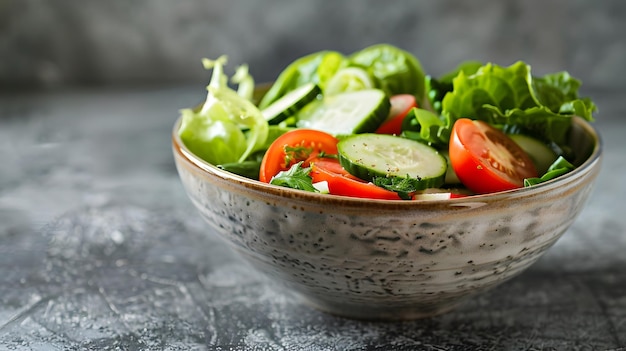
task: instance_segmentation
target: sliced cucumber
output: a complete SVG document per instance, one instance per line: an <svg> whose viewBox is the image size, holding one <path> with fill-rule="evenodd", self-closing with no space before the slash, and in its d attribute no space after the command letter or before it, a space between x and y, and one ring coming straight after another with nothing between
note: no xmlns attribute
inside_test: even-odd
<svg viewBox="0 0 626 351"><path fill-rule="evenodd" d="M418 190L443 186L446 173L447 165L446 159L435 149L425 144L412 140L396 136L381 134L366 133L351 136L341 140L337 145L340 163L348 172L357 177L370 181L377 177L398 177L403 178L410 177L418 180Z"/></svg>
<svg viewBox="0 0 626 351"><path fill-rule="evenodd" d="M299 112L297 116L298 120L296 126L303 128L310 128L325 131L334 135L346 135L359 133L372 132L387 118L390 110L390 100L382 90L374 89L365 89L363 90L341 93L330 96L325 96L322 100L312 102Z"/></svg>
<svg viewBox="0 0 626 351"><path fill-rule="evenodd" d="M529 156L533 162L539 175L543 175L548 169L553 162L557 159L558 155L547 145L539 140L529 136L521 134L510 134L509 137L517 143Z"/></svg>
<svg viewBox="0 0 626 351"><path fill-rule="evenodd" d="M315 83L307 83L289 92L262 110L263 115L270 125L275 125L296 114L299 110L312 101L316 99L321 92L321 90Z"/></svg>

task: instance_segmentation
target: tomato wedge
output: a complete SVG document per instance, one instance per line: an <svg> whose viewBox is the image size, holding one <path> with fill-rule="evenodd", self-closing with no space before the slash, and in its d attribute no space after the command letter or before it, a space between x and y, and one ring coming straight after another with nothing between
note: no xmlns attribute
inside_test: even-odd
<svg viewBox="0 0 626 351"><path fill-rule="evenodd" d="M401 199L397 193L384 189L369 182L367 182L351 175L342 167L337 159L325 158L319 158L311 161L311 170L310 175L315 183L323 181L327 181L330 194L361 198L395 200Z"/></svg>
<svg viewBox="0 0 626 351"><path fill-rule="evenodd" d="M380 125L376 131L376 133L398 135L402 132L402 124L405 117L413 107L417 107L417 104L415 96L408 94L398 94L390 97L390 101L391 107L389 117Z"/></svg>
<svg viewBox="0 0 626 351"><path fill-rule="evenodd" d="M469 189L477 193L490 193L518 188L523 186L523 179L537 177L537 172L530 157L511 139L506 134L482 121L461 118L456 121L453 127L449 148L449 153L451 164L460 181Z"/></svg>
<svg viewBox="0 0 626 351"><path fill-rule="evenodd" d="M308 167L310 160L322 153L333 155L337 155L337 138L330 134L322 131L310 129L295 129L285 133L277 138L270 146L266 152L262 160L259 173L259 181L269 183L273 177L280 172L288 170L292 165L300 161L304 161L303 167Z"/></svg>

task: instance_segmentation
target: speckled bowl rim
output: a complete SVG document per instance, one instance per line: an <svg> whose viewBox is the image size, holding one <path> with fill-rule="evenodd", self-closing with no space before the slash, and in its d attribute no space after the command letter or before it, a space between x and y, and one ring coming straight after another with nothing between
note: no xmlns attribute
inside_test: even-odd
<svg viewBox="0 0 626 351"><path fill-rule="evenodd" d="M184 145L177 132L183 117L179 117L175 122L172 132L172 146L174 154L185 160L199 172L208 177L214 177L233 184L241 186L255 193L281 197L287 200L304 201L313 205L338 206L347 208L356 207L362 210L369 208L376 211L397 210L417 210L427 208L432 209L433 205L447 205L455 207L471 207L475 203L507 201L534 196L540 193L556 188L589 172L599 164L603 148L602 140L596 128L586 121L579 117L573 117L573 123L582 128L586 134L592 137L593 149L587 159L574 170L565 175L534 186L486 194L481 194L452 199L404 200L384 200L357 198L309 192L268 184L232 173L219 168L201 159L195 155Z"/></svg>

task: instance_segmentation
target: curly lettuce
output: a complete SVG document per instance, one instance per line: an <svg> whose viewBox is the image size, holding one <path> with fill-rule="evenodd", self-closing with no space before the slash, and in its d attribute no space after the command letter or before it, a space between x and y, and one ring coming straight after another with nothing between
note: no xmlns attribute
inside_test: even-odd
<svg viewBox="0 0 626 351"><path fill-rule="evenodd" d="M561 72L534 78L531 73L531 67L526 63L519 61L507 67L499 66L488 62L471 73L474 65L469 65L467 69L459 69L452 81L452 89L442 94L441 91L429 92L430 96L443 95L440 114L435 118L422 118L418 123L418 130L425 129L429 133L422 133L428 143L442 146L448 144L452 127L455 121L460 118L468 118L485 121L493 125L505 128L512 126L540 139L553 142L559 145L565 144L572 117L579 116L589 121L593 120L592 114L597 108L589 98L580 98L577 93L581 83L566 72Z"/></svg>
<svg viewBox="0 0 626 351"><path fill-rule="evenodd" d="M248 72L247 66L240 66L234 76L234 82L239 84L237 92L228 86L228 78L224 72L223 68L227 61L227 56L222 56L215 60L203 59L205 69L213 69L206 100L199 109L184 109L180 111L182 119L178 133L186 147L193 153L211 164L218 165L244 161L254 152L263 148L268 136L268 124L258 107L251 102L252 94L254 90L254 81Z"/></svg>
<svg viewBox="0 0 626 351"><path fill-rule="evenodd" d="M428 102L430 103L430 107L437 113L441 113L442 108L441 103L444 96L449 92L453 90L453 80L461 71L466 75L474 74L479 68L483 66L483 63L479 61L465 61L459 65L452 71L447 73L440 77L436 78L430 75L425 76L425 86Z"/></svg>

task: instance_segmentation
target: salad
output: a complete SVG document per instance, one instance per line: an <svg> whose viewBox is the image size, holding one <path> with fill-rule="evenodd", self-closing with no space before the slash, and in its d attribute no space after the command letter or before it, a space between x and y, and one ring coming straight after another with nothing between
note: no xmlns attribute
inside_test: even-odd
<svg viewBox="0 0 626 351"><path fill-rule="evenodd" d="M307 191L374 199L446 199L527 187L558 177L574 169L572 151L567 143L569 129L575 116L592 122L596 106L589 98L577 96L581 82L565 72L534 76L529 65L520 61L507 66L471 61L464 62L450 72L437 78L425 73L419 60L411 53L389 44L377 44L347 55L329 50L313 53L293 61L261 95L246 65L238 66L230 79L225 72L227 56L203 60L204 67L212 71L206 101L198 107L181 110L180 138L189 150L207 162L225 170L263 182Z"/></svg>

